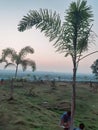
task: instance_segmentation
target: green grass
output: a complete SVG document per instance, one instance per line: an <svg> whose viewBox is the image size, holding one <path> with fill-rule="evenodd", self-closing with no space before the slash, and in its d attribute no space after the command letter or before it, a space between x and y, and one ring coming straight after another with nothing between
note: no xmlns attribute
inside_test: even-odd
<svg viewBox="0 0 98 130"><path fill-rule="evenodd" d="M22 83L15 83L14 94L14 100L8 100L10 96L10 82L8 81L1 85L0 86L0 130L61 130L61 129L58 124L61 114L62 113L66 110L70 109L71 95L72 88L70 83L66 83L66 86L62 86L58 83L56 89L52 90L51 86L48 85L50 84L37 84L25 82L24 86L22 86ZM80 122L84 122L86 126L86 130L98 130L98 92L94 93L90 91L88 84L79 84L78 82L77 87L77 102L76 109L75 122L75 126L77 126Z"/></svg>

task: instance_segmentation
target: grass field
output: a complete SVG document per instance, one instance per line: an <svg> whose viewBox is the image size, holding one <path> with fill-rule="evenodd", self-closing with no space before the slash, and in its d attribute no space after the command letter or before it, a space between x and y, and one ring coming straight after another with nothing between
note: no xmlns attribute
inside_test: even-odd
<svg viewBox="0 0 98 130"><path fill-rule="evenodd" d="M60 128L58 124L59 124L60 117L63 112L70 109L71 95L72 89L71 84L70 82L66 83L62 82L56 83L56 87L54 88L53 89L49 83L37 83L39 82L34 83L30 82L21 83L21 82L14 83L14 100L9 100L10 96L10 90L11 82L7 81L3 83L5 84L0 85L0 130L62 130L62 128ZM86 129L84 130L98 130L98 92L92 92L90 87L89 89L89 84L87 83L77 83L77 103L76 107L75 126L76 126L81 122L85 122Z"/></svg>

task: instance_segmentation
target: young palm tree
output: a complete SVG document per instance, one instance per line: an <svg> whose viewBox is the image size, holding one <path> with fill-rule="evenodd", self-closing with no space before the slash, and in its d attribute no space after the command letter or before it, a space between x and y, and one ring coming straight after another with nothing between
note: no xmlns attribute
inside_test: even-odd
<svg viewBox="0 0 98 130"><path fill-rule="evenodd" d="M16 68L15 75L15 79L17 76L18 66L21 65L22 65L23 71L25 71L26 70L28 65L31 66L33 71L36 69L36 65L34 61L30 59L25 59L25 56L29 53L33 54L34 53L34 49L29 46L25 46L27 47L22 48L18 54L17 53L14 49L10 48L5 48L7 49L2 50L2 56L1 60L2 58L1 62L6 62L5 68L11 65L14 65ZM11 58L11 62L9 62L8 63L7 58Z"/></svg>
<svg viewBox="0 0 98 130"><path fill-rule="evenodd" d="M93 27L89 24L91 23L93 19L92 20L93 15L90 6L87 6L87 1L85 0L77 0L77 2L72 2L69 7L67 11L66 10L66 15L63 23L61 23L61 20L59 14L56 14L56 12L52 13L52 11L45 9L40 9L39 12L35 10L30 10L30 11L27 15L23 17L18 26L18 30L21 31L21 32L31 28L34 26L37 28L38 28L42 31L40 32L44 32L46 37L49 37L49 40L52 41L55 39L54 47L58 49L56 50L65 53L65 57L66 56L70 55L72 59L73 65L73 85L72 83L73 91L72 96L71 115L71 126L70 130L72 130L74 118L75 110L76 99L75 101L76 95L76 74L79 62L81 58L83 52L87 51L88 47L89 40L88 39L90 35L91 27Z"/></svg>

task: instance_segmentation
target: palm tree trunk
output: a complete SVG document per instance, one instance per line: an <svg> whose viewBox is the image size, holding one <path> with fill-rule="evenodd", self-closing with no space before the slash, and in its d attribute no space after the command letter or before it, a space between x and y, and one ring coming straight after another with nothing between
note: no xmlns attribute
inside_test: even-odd
<svg viewBox="0 0 98 130"><path fill-rule="evenodd" d="M14 83L13 85L14 79L11 80L10 93L10 98L7 100L13 100L14 98L13 93L14 95Z"/></svg>
<svg viewBox="0 0 98 130"><path fill-rule="evenodd" d="M15 74L15 80L17 76L18 66L17 64Z"/></svg>
<svg viewBox="0 0 98 130"><path fill-rule="evenodd" d="M72 89L72 95L71 108L71 123L70 130L73 130L74 118L75 114L76 102L76 79L77 65L77 61L76 63L77 57L77 52L76 54L77 50L76 47L77 49L77 26L76 24L74 33L75 35L73 41L74 50L74 54L72 58L73 62L73 76Z"/></svg>
<svg viewBox="0 0 98 130"><path fill-rule="evenodd" d="M76 70L77 72L76 66L74 66L73 71L73 77L72 90L72 95L71 108L71 123L70 130L73 130L74 119L76 106Z"/></svg>

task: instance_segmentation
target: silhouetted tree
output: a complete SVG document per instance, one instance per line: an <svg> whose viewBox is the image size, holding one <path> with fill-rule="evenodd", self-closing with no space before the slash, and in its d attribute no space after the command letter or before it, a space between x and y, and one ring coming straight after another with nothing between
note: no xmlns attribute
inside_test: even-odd
<svg viewBox="0 0 98 130"><path fill-rule="evenodd" d="M37 28L38 28L42 31L40 32L44 32L46 37L49 37L50 42L51 41L55 40L54 47L58 49L56 50L63 53L65 53L65 57L66 56L70 55L72 59L73 65L73 85L72 83L73 91L72 97L71 114L71 126L70 130L73 130L73 124L75 112L75 108L76 100L75 101L76 95L76 74L81 56L82 56L82 53L88 50L88 39L90 35L91 27L90 22L91 24L93 15L90 6L87 6L87 1L85 0L77 0L77 2L72 2L69 7L67 11L66 10L66 15L63 23L61 25L61 20L59 14L56 14L56 12L52 13L53 12L47 9L40 9L39 12L35 10L30 10L30 11L27 15L23 17L18 26L18 30L21 31L21 32L31 28L34 26Z"/></svg>
<svg viewBox="0 0 98 130"><path fill-rule="evenodd" d="M27 66L31 66L33 71L36 69L36 65L34 61L30 59L25 59L25 57L28 53L33 54L34 53L34 49L29 46L25 46L27 47L22 48L18 54L17 53L14 49L10 48L5 48L7 49L2 50L2 57L0 61L1 62L6 62L5 68L6 68L11 65L14 65L16 68L15 75L15 79L17 76L18 66L21 65L23 69L24 72L27 68ZM11 60L11 62L8 62L7 58L10 58Z"/></svg>

